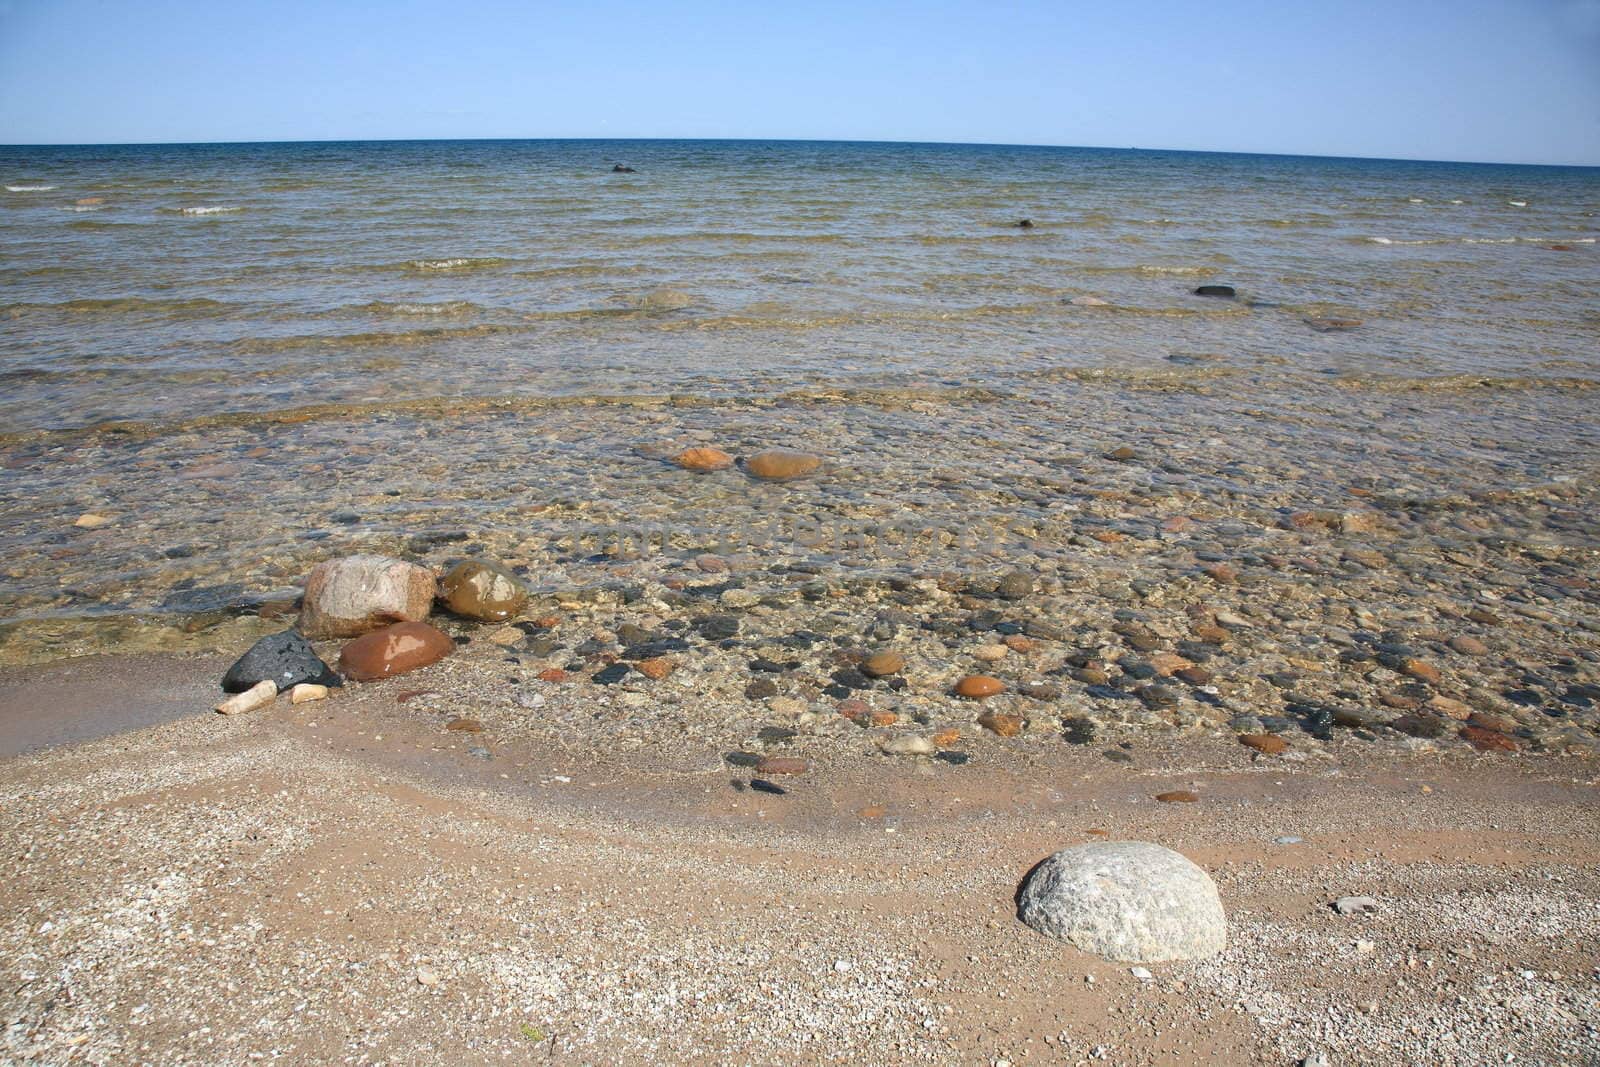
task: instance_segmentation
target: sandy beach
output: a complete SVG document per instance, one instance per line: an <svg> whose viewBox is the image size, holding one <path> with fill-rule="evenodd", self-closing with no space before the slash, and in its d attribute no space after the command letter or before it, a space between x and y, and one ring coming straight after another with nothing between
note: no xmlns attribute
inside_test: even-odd
<svg viewBox="0 0 1600 1067"><path fill-rule="evenodd" d="M728 751L682 736L580 738L573 725L614 715L611 696L557 687L536 714L494 693L494 667L462 658L418 674L337 692L330 700L225 718L206 711L225 657L153 657L74 660L0 675L0 841L8 858L0 946L5 1060L20 1063L504 1063L1300 1063L1593 1063L1600 1054L1600 817L1593 760L1415 746L1402 752L1346 738L1262 756L1226 737L1137 738L1117 763L1093 746L976 735L965 764L879 755L804 736L763 743L751 718L745 750L809 758L807 773L777 778L783 795L756 792ZM1214 876L1230 920L1226 951L1205 962L1151 965L1149 980L1035 933L1016 920L1013 892L1030 866L1057 849L1095 839L1151 840L1182 851ZM1354 893L1374 898L1376 911L1339 916L1330 903ZM1155 793L1191 789L1198 803L1156 803Z"/></svg>

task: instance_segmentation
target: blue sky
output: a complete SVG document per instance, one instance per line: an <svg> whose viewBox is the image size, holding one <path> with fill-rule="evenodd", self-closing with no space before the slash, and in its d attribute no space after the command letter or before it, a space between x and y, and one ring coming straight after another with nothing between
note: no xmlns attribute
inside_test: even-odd
<svg viewBox="0 0 1600 1067"><path fill-rule="evenodd" d="M472 137L696 137L914 140L1154 147L1446 159L1600 164L1600 0L1437 0L1098 2L764 3L759 0L686 0L677 4L570 2L279 0L273 3L173 0L0 0L0 143L39 143Z"/></svg>

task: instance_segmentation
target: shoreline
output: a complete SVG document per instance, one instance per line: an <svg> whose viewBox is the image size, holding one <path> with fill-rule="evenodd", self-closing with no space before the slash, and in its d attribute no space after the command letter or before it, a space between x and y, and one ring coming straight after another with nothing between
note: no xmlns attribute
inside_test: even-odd
<svg viewBox="0 0 1600 1067"><path fill-rule="evenodd" d="M1583 1063L1600 1052L1597 1018L1600 921L1600 822L1594 762L1570 757L1397 751L1349 739L1265 757L1221 738L1138 735L1131 765L1040 737L968 739L966 764L888 757L804 735L767 746L811 759L808 773L779 779L781 797L734 787L750 778L712 738L657 729L650 740L616 727L618 702L574 687L532 709L486 699L492 668L465 661L342 691L325 701L227 718L204 713L141 726L217 676L215 657L125 657L0 674L0 725L51 704L57 738L116 692L127 732L0 759L8 819L0 840L15 858L0 936L10 1055L24 1062L248 1062L254 1054L412 1061L451 1047L467 1062L723 1062L733 1053L763 1064L867 1057L876 1062L1291 1063L1320 1051L1336 1062L1481 1062L1509 1051L1538 1063ZM1103 837L1153 840L1189 854L1216 878L1230 919L1230 947L1209 962L1152 965L1151 982L1022 927L1011 907L1016 881L1050 851ZM1354 892L1379 898L1377 914L1337 917L1328 902ZM1193 788L1195 804L1157 804L1156 792ZM481 733L446 729L474 704ZM75 707L63 700L85 676L95 681ZM765 716L738 708L753 739Z"/></svg>

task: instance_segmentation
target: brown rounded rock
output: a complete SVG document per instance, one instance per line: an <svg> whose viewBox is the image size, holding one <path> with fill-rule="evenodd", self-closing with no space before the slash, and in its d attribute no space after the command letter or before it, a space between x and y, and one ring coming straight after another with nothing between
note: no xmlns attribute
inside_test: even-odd
<svg viewBox="0 0 1600 1067"><path fill-rule="evenodd" d="M1186 790L1172 790L1155 795L1156 801L1164 803L1198 803L1199 797L1196 793Z"/></svg>
<svg viewBox="0 0 1600 1067"><path fill-rule="evenodd" d="M1261 753L1271 755L1280 754L1288 749L1288 743L1280 736L1269 733L1251 734L1240 735L1238 739L1240 743Z"/></svg>
<svg viewBox="0 0 1600 1067"><path fill-rule="evenodd" d="M357 636L397 622L420 622L430 614L437 587L431 570L392 557L362 554L324 562L313 568L307 579L297 628L305 636L313 639Z"/></svg>
<svg viewBox="0 0 1600 1067"><path fill-rule="evenodd" d="M982 699L999 694L1005 691L1005 685L997 679L983 675L970 675L960 680L953 689L957 695L971 699Z"/></svg>
<svg viewBox="0 0 1600 1067"><path fill-rule="evenodd" d="M487 621L500 621L513 617L527 601L527 592L522 582L504 566L490 561L467 560L454 565L441 581L441 594L451 612L460 616Z"/></svg>
<svg viewBox="0 0 1600 1067"><path fill-rule="evenodd" d="M348 643L341 651L339 661L341 674L356 681L372 681L394 676L427 666L449 655L456 647L450 637L428 624L419 622L401 622L367 634Z"/></svg>
<svg viewBox="0 0 1600 1067"><path fill-rule="evenodd" d="M885 677L897 674L906 666L905 656L895 652L888 651L877 653L869 657L860 664L860 671L870 677Z"/></svg>
<svg viewBox="0 0 1600 1067"><path fill-rule="evenodd" d="M1461 728L1459 732L1461 737L1479 751L1505 751L1514 752L1518 750L1518 746L1512 738L1496 731L1469 725Z"/></svg>
<svg viewBox="0 0 1600 1067"><path fill-rule="evenodd" d="M796 757L768 756L761 759L755 767L756 772L763 774L780 775L797 775L807 773L810 768L808 761Z"/></svg>
<svg viewBox="0 0 1600 1067"><path fill-rule="evenodd" d="M708 472L724 470L732 466L734 461L731 455L719 449L708 447L695 447L684 450L674 457L672 462L683 469L700 472Z"/></svg>
<svg viewBox="0 0 1600 1067"><path fill-rule="evenodd" d="M1024 717L1017 715L990 711L983 714L978 719L979 725L1002 737L1015 737L1021 733L1025 725Z"/></svg>
<svg viewBox="0 0 1600 1067"><path fill-rule="evenodd" d="M1442 681L1442 675L1438 669L1425 661L1413 658L1405 660L1402 666L1402 673L1431 685L1436 685Z"/></svg>
<svg viewBox="0 0 1600 1067"><path fill-rule="evenodd" d="M451 719L446 725L446 730L450 732L475 733L483 733L484 727L480 722L474 719L462 717Z"/></svg>
<svg viewBox="0 0 1600 1067"><path fill-rule="evenodd" d="M1452 638L1449 642L1449 647L1454 651L1463 655L1478 656L1488 655L1489 650L1484 643L1470 636L1462 635Z"/></svg>
<svg viewBox="0 0 1600 1067"><path fill-rule="evenodd" d="M767 450L750 457L745 462L745 470L753 477L764 480L781 481L796 479L811 474L821 466L820 458L809 453L781 450Z"/></svg>

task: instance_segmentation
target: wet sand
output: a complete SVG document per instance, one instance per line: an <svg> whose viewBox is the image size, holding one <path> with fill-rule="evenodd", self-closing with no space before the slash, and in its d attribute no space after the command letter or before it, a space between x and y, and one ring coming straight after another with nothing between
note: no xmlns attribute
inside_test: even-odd
<svg viewBox="0 0 1600 1067"><path fill-rule="evenodd" d="M1592 759L1373 745L1345 736L1266 758L1222 737L1130 735L1130 765L1053 737L968 737L966 765L885 756L827 737L759 741L762 720L723 710L752 739L741 747L808 757L812 771L779 779L784 795L754 793L723 745L680 730L622 730L613 695L557 686L534 708L497 696L491 666L465 659L313 703L228 719L203 713L222 663L217 658L109 657L10 672L0 678L0 785L9 876L0 887L0 983L6 1060L27 1063L463 1062L1289 1063L1321 1051L1334 1063L1593 1063L1600 1054L1600 814ZM1050 851L1099 837L1156 841L1188 854L1215 877L1230 918L1230 947L1209 962L1151 965L1152 981L1035 934L1015 920L1012 894L1022 874ZM1358 893L1380 901L1375 914L1337 916L1328 903ZM1192 788L1198 804L1156 804L1154 793ZM470 713L482 732L445 728Z"/></svg>

